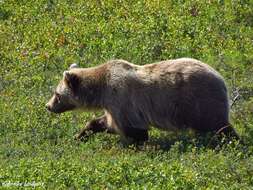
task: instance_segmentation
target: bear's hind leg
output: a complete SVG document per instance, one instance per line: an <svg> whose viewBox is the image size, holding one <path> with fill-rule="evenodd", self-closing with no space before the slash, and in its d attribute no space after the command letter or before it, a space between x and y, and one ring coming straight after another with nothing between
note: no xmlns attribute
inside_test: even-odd
<svg viewBox="0 0 253 190"><path fill-rule="evenodd" d="M217 138L221 140L221 139L225 137L228 142L232 140L232 139L236 140L240 142L241 140L239 136L233 127L229 124L221 128L217 131L216 130L215 136L216 134Z"/></svg>

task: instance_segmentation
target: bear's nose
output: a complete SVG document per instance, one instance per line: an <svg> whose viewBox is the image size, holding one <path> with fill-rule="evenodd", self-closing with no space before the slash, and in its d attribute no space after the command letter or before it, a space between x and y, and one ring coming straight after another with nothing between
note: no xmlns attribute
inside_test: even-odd
<svg viewBox="0 0 253 190"><path fill-rule="evenodd" d="M46 104L46 109L49 111L51 111L51 106L50 108L49 104Z"/></svg>

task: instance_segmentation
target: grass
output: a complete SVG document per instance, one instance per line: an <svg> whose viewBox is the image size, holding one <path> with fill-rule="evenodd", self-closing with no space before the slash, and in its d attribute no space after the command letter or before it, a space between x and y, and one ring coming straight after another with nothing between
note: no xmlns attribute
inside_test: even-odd
<svg viewBox="0 0 253 190"><path fill-rule="evenodd" d="M0 144L0 189L32 188L31 183L39 189L253 189L253 77L253 4L252 0L232 1L154 1L90 1L57 1L49 0L23 1L1 0L0 5ZM69 112L59 116L48 113L45 109L45 105L63 72L71 63L77 63L83 67L89 67L100 64L110 59L119 58L138 64L143 64L180 57L192 57L204 61L219 71L224 77L229 88L232 100L238 89L240 95L231 111L231 122L245 142L245 146L235 144L216 149L212 149L205 145L205 138L198 139L187 132L176 133L151 130L151 139L144 147L122 147L118 137L105 134L96 135L85 143L75 142L72 137L84 124L99 113L83 113Z"/></svg>

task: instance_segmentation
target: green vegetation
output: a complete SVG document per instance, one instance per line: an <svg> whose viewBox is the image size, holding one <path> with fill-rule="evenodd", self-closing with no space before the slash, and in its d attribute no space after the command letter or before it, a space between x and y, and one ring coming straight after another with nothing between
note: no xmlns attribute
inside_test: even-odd
<svg viewBox="0 0 253 190"><path fill-rule="evenodd" d="M45 183L35 188L44 189L181 189L253 189L253 32L253 0L229 1L153 1L123 1L119 0L97 1L66 1L43 0L29 1L0 0L0 141L0 188L12 189L25 188L16 186L4 187L8 183ZM45 111L45 105L65 69L74 62L84 67L90 67L115 58L121 58L137 64L143 64L180 57L192 57L202 60L217 69L224 77L230 90L231 99L237 94L233 93L239 89L239 98L235 103L231 112L231 121L247 146L230 145L217 149L212 149L204 145L205 138L199 140L188 132L182 133L163 132L155 130L151 130L151 140L143 147L122 147L118 137L105 134L96 135L85 143L74 141L72 137L87 121L94 117L94 113L81 113L71 112L56 116Z"/></svg>

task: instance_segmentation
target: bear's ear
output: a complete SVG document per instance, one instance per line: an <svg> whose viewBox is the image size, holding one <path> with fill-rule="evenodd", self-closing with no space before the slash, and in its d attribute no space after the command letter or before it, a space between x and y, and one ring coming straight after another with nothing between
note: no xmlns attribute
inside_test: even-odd
<svg viewBox="0 0 253 190"><path fill-rule="evenodd" d="M80 81L79 77L75 74L68 71L64 71L63 75L64 77L64 79L69 87L74 91L76 91L77 87L78 88Z"/></svg>
<svg viewBox="0 0 253 190"><path fill-rule="evenodd" d="M78 68L79 68L78 64L74 63L70 65L69 69Z"/></svg>

